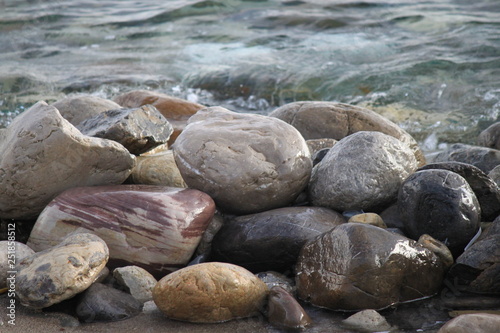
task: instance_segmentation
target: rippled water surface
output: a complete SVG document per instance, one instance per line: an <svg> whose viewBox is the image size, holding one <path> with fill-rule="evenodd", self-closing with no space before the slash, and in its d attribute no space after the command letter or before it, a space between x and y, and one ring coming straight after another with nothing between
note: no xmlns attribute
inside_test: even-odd
<svg viewBox="0 0 500 333"><path fill-rule="evenodd" d="M400 124L430 149L442 142L460 141L473 143L477 132L500 118L500 1L496 0L368 0L364 1L342 0L335 1L317 0L292 1L210 0L144 1L134 0L44 1L0 0L0 126L4 126L17 114L38 100L54 101L68 94L89 93L110 98L121 92L139 88L153 89L210 105L222 105L237 111L267 113L282 104L298 100L332 100L368 106Z"/></svg>

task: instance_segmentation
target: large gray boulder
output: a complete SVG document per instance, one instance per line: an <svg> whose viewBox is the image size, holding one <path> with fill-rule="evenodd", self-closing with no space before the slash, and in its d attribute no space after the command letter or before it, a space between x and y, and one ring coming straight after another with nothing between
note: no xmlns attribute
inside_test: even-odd
<svg viewBox="0 0 500 333"><path fill-rule="evenodd" d="M320 163L314 167L309 186L309 194L313 205L328 207L339 211L356 210L363 210L367 211L381 209L390 204L396 200L399 187L406 177L417 169L417 162L412 151L400 141L388 135L378 132L357 132L339 141L327 154Z"/></svg>
<svg viewBox="0 0 500 333"><path fill-rule="evenodd" d="M425 158L415 139L409 134L397 125L386 118L371 110L357 106L333 102L307 101L287 104L273 111L270 116L279 118L292 125L299 130L306 140L312 139L331 138L339 140L347 136L360 131L378 131L396 138L409 147L415 155L417 161L420 166L425 164Z"/></svg>
<svg viewBox="0 0 500 333"><path fill-rule="evenodd" d="M4 138L0 142L0 218L23 219L35 218L52 199L65 190L72 187L102 185L120 184L128 177L135 163L135 159L122 145L109 140L84 136L77 129L61 116L57 109L43 102L39 102L15 118L4 134Z"/></svg>
<svg viewBox="0 0 500 333"><path fill-rule="evenodd" d="M249 214L285 206L294 201L307 185L312 167L309 150L301 134L292 126L276 118L258 115L236 113L220 107L212 107L201 110L190 118L188 125L178 138L173 148L176 162L183 178L188 186L208 193L223 211L239 214Z"/></svg>

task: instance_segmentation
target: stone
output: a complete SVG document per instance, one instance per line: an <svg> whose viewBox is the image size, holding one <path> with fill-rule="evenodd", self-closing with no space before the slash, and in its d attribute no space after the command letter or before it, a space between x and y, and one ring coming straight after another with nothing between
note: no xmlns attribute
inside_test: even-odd
<svg viewBox="0 0 500 333"><path fill-rule="evenodd" d="M356 132L339 141L327 154L322 161L314 167L308 189L310 198L314 206L328 207L338 211L346 211L355 210L372 211L381 210L392 203L397 199L398 188L407 177L417 169L417 163L411 150L398 140L388 135L378 132Z"/></svg>
<svg viewBox="0 0 500 333"><path fill-rule="evenodd" d="M341 214L326 208L318 207L286 207L255 214L241 216L226 220L224 224L215 237L212 244L212 261L218 261L229 262L243 267L255 273L270 270L281 272L290 272L295 264L301 248L306 242L323 233L345 222Z"/></svg>
<svg viewBox="0 0 500 333"><path fill-rule="evenodd" d="M278 286L275 286L270 289L268 304L268 319L270 323L276 326L288 329L303 329L312 324L312 320L307 313L292 295L284 289Z"/></svg>
<svg viewBox="0 0 500 333"><path fill-rule="evenodd" d="M79 296L79 301L76 307L76 314L79 320L84 323L103 322L110 322L128 319L141 313L142 309L143 303L139 301L129 294L100 283L94 283Z"/></svg>
<svg viewBox="0 0 500 333"><path fill-rule="evenodd" d="M26 257L34 254L35 252L28 246L22 243L15 241L10 241L6 240L4 241L0 241L0 289L10 287L10 283L12 280L7 281L7 277L9 277L8 271L14 271L16 263L20 261Z"/></svg>
<svg viewBox="0 0 500 333"><path fill-rule="evenodd" d="M391 326L384 317L374 310L368 309L356 313L350 316L346 319L341 322L346 327L361 332L378 332L389 331L391 330Z"/></svg>
<svg viewBox="0 0 500 333"><path fill-rule="evenodd" d="M137 162L136 166L132 171L128 180L131 183L136 184L155 185L186 188L187 186L184 181L176 164L172 150L168 150L152 155L142 155L137 157Z"/></svg>
<svg viewBox="0 0 500 333"><path fill-rule="evenodd" d="M317 164L321 162L330 150L330 148L324 148L314 153L311 158L312 159L313 167L317 165Z"/></svg>
<svg viewBox="0 0 500 333"><path fill-rule="evenodd" d="M493 223L483 237L480 238L466 249L456 260L456 264L451 268L448 274L448 279L454 282L457 288L470 292L478 293L493 294L500 293L500 216Z"/></svg>
<svg viewBox="0 0 500 333"><path fill-rule="evenodd" d="M69 188L80 186L87 186L120 184L128 177L135 164L135 158L121 144L108 140L84 136L77 129L61 116L56 108L49 106L44 102L39 102L16 117L6 131L6 138L0 142L0 218L21 220L36 218L48 203L60 193Z"/></svg>
<svg viewBox="0 0 500 333"><path fill-rule="evenodd" d="M117 267L113 272L113 276L119 285L123 286L135 299L142 303L152 300L152 291L158 281L148 272L142 268L134 266Z"/></svg>
<svg viewBox="0 0 500 333"><path fill-rule="evenodd" d="M424 234L419 237L418 242L420 244L431 251L436 254L436 255L441 261L445 270L447 270L453 265L454 261L453 256L451 252L445 244L435 239L431 235Z"/></svg>
<svg viewBox="0 0 500 333"><path fill-rule="evenodd" d="M333 147L338 141L334 139L330 138L324 138L320 139L312 139L306 140L306 143L309 149L311 156L312 156L317 152L324 149L329 149Z"/></svg>
<svg viewBox="0 0 500 333"><path fill-rule="evenodd" d="M363 223L386 229L387 227L382 218L378 214L374 213L362 213L364 214L359 214L355 215L350 218L349 217L348 223Z"/></svg>
<svg viewBox="0 0 500 333"><path fill-rule="evenodd" d="M141 267L156 276L162 276L184 266L188 263L215 211L214 201L207 195L197 190L147 185L117 185L74 188L66 191L53 200L40 215L34 226L27 244L37 251L47 248L60 241L70 232L77 230L90 230L106 241L110 250L109 267L133 265Z"/></svg>
<svg viewBox="0 0 500 333"><path fill-rule="evenodd" d="M493 221L500 213L500 190L494 181L480 169L470 164L455 162L442 162L425 165L417 170L442 169L451 171L456 173L463 177L471 187L480 205L482 221Z"/></svg>
<svg viewBox="0 0 500 333"><path fill-rule="evenodd" d="M305 102L296 102L284 105L270 113L270 117L276 117L296 127L306 140L312 139L331 138L336 140L340 140L354 133L361 131L377 131L391 136L399 140L409 147L415 156L418 164L420 166L425 164L425 158L418 144L414 138L394 123L386 118L371 110L362 107L340 103L332 102L307 101Z"/></svg>
<svg viewBox="0 0 500 333"><path fill-rule="evenodd" d="M106 243L96 235L85 233L76 233L66 237L60 244L29 256L18 262L16 281L16 295L22 305L34 308L44 308L68 299L85 290L97 279L101 270L105 267L108 260L109 252Z"/></svg>
<svg viewBox="0 0 500 333"><path fill-rule="evenodd" d="M499 165L495 167L488 173L488 177L494 181L499 189L500 187L500 163Z"/></svg>
<svg viewBox="0 0 500 333"><path fill-rule="evenodd" d="M408 177L400 188L398 199L399 212L404 224L407 235L416 240L423 234L427 234L447 245L455 257L461 254L465 247L478 231L480 222L480 206L473 191L465 179L456 173L446 170L432 169L417 172Z"/></svg>
<svg viewBox="0 0 500 333"><path fill-rule="evenodd" d="M382 219L388 228L397 228L401 230L405 229L404 228L404 223L401 218L400 216L397 202L385 209L379 214Z"/></svg>
<svg viewBox="0 0 500 333"><path fill-rule="evenodd" d="M477 145L482 146L495 149L500 150L500 122L497 122L491 125L480 133L477 139Z"/></svg>
<svg viewBox="0 0 500 333"><path fill-rule="evenodd" d="M73 125L76 126L84 120L95 116L106 111L120 108L120 105L110 100L90 95L79 95L77 96L71 96L55 102L50 105L57 109L63 117Z"/></svg>
<svg viewBox="0 0 500 333"><path fill-rule="evenodd" d="M270 289L277 286L285 290L289 293L293 295L295 294L295 290L294 281L283 274L273 271L269 271L265 272L261 272L257 274L257 277L263 281L267 286Z"/></svg>
<svg viewBox="0 0 500 333"><path fill-rule="evenodd" d="M382 309L403 302L421 299L436 294L440 289L444 271L441 262L434 253L410 239L374 226L357 223L346 223L335 228L304 245L299 256L296 268L296 285L299 298L316 306L345 311L372 309Z"/></svg>
<svg viewBox="0 0 500 333"><path fill-rule="evenodd" d="M109 110L87 119L76 126L82 133L89 136L103 138L115 141L123 145L131 153L135 155L139 155L167 142L173 130L171 125L155 107L150 105L141 106L143 107L124 109L124 108Z"/></svg>
<svg viewBox="0 0 500 333"><path fill-rule="evenodd" d="M497 333L500 326L500 315L495 314L479 313L474 314L467 314L461 315L449 321L443 326L439 329L438 333L468 333L472 332L477 333Z"/></svg>
<svg viewBox="0 0 500 333"><path fill-rule="evenodd" d="M495 167L500 164L500 150L458 143L452 145L445 150L435 155L428 163L446 162L453 161L471 164L477 167L487 174Z"/></svg>
<svg viewBox="0 0 500 333"><path fill-rule="evenodd" d="M223 212L241 215L255 213L286 206L293 202L306 187L310 176L312 165L308 148L300 133L290 125L278 119L261 115L236 113L220 107L211 107L199 111L190 118L188 125L177 139L173 147L175 159L183 178L188 186L202 191L210 195Z"/></svg>
<svg viewBox="0 0 500 333"><path fill-rule="evenodd" d="M224 218L220 212L216 211L213 217L205 231L199 244L196 250L196 255L205 257L203 258L208 258L212 251L212 243L215 236L220 230L224 223Z"/></svg>
<svg viewBox="0 0 500 333"><path fill-rule="evenodd" d="M234 319L253 316L263 309L268 293L268 288L260 279L242 267L225 263L211 262L191 266L181 269L166 276L159 281L153 291L153 299L160 310L169 318L184 321L203 323L212 323L228 321Z"/></svg>
<svg viewBox="0 0 500 333"><path fill-rule="evenodd" d="M155 107L169 122L173 127L173 132L170 138L169 143L171 146L187 124L187 120L200 109L204 108L204 106L199 104L157 92L142 90L136 90L125 93L114 98L115 102L126 108L134 108L149 104Z"/></svg>

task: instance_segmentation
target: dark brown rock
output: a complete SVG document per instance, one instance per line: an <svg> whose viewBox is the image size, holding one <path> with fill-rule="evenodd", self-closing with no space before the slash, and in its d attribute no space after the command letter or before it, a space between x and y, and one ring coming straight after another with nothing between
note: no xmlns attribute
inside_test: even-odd
<svg viewBox="0 0 500 333"><path fill-rule="evenodd" d="M255 273L268 270L274 270L280 272L290 272L297 259L300 250L305 243L322 233L328 231L344 222L342 215L327 208L315 207L287 207L268 211L256 214L242 216L228 219L216 235L212 244L212 260L229 262L246 268Z"/></svg>
<svg viewBox="0 0 500 333"><path fill-rule="evenodd" d="M457 173L465 179L471 187L475 194L480 204L482 221L493 221L500 213L500 190L494 181L480 169L470 164L455 162L441 162L426 165L417 170L442 169L451 171Z"/></svg>
<svg viewBox="0 0 500 333"><path fill-rule="evenodd" d="M443 273L443 268L441 262L434 253L412 240L377 227L356 223L346 223L326 232L304 246L297 261L296 274L297 291L300 298L317 306L338 310L381 309L402 302L420 299L436 294L440 289Z"/></svg>
<svg viewBox="0 0 500 333"><path fill-rule="evenodd" d="M282 288L278 286L270 288L268 304L268 319L271 324L280 327L292 329L303 329L312 324L312 320L307 313L292 295Z"/></svg>
<svg viewBox="0 0 500 333"><path fill-rule="evenodd" d="M207 195L197 190L143 185L118 185L114 186L75 188L66 191L53 200L40 215L32 231L28 243L34 250L43 250L58 242L70 232L79 229L90 230L105 240L110 249L110 265L114 267L128 265L138 265L158 277L184 266L188 263L215 211L214 201Z"/></svg>
<svg viewBox="0 0 500 333"><path fill-rule="evenodd" d="M167 142L173 130L171 125L155 107L150 105L146 105L138 108L108 110L84 121L80 123L77 127L82 133L89 136L107 139L115 141L123 145L132 154L139 155Z"/></svg>
<svg viewBox="0 0 500 333"><path fill-rule="evenodd" d="M456 173L446 170L433 169L416 172L406 179L399 191L398 204L400 215L404 223L407 235L416 240L423 234L427 234L444 243L456 257L462 253L465 247L478 231L480 220L480 206L474 193L465 179Z"/></svg>

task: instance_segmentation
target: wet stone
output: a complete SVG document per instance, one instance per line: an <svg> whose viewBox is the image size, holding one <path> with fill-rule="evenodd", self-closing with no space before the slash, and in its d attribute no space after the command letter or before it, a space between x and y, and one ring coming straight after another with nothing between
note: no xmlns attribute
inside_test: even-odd
<svg viewBox="0 0 500 333"><path fill-rule="evenodd" d="M271 271L261 272L257 274L257 277L263 281L268 287L270 289L274 287L280 287L285 290L289 293L293 295L295 294L295 290L294 281L283 274L277 272Z"/></svg>
<svg viewBox="0 0 500 333"><path fill-rule="evenodd" d="M241 216L227 219L215 237L212 244L212 260L228 262L239 265L255 273L268 270L272 270L280 272L291 272L296 261L301 248L308 241L324 232L328 231L344 222L343 217L338 213L330 209L319 207L286 207L255 214Z"/></svg>
<svg viewBox="0 0 500 333"><path fill-rule="evenodd" d="M339 141L326 155L322 161L313 168L308 190L310 198L314 206L328 207L340 211L360 210L367 211L382 210L396 200L398 189L403 180L417 168L417 162L411 150L398 140L388 135L378 132L357 132Z"/></svg>
<svg viewBox="0 0 500 333"><path fill-rule="evenodd" d="M93 137L97 137L115 141L123 145L132 154L139 155L167 142L173 131L172 126L154 106L146 105L141 107L126 109L124 108L109 110L99 114L80 123L77 127L83 134Z"/></svg>
<svg viewBox="0 0 500 333"><path fill-rule="evenodd" d="M79 300L76 309L77 316L81 322L89 323L96 322L112 322L127 319L137 315L142 312L142 303L129 294L106 285L98 283L94 283L79 296Z"/></svg>
<svg viewBox="0 0 500 333"><path fill-rule="evenodd" d="M500 189L500 163L499 165L495 167L488 173L488 177L492 179L497 185Z"/></svg>
<svg viewBox="0 0 500 333"><path fill-rule="evenodd" d="M435 239L431 235L424 234L419 237L418 242L420 244L431 251L436 254L436 255L441 261L445 270L449 269L453 265L454 261L453 256L451 252L445 244Z"/></svg>
<svg viewBox="0 0 500 333"><path fill-rule="evenodd" d="M87 233L78 233L69 236L56 246L29 256L18 262L16 281L16 294L22 305L35 308L44 308L70 298L88 288L97 278L100 272L105 266L109 257L108 248L105 242L95 235Z"/></svg>
<svg viewBox="0 0 500 333"><path fill-rule="evenodd" d="M433 157L429 163L445 162L452 161L465 163L474 165L487 174L495 167L500 164L500 150L458 143L452 145L446 150Z"/></svg>
<svg viewBox="0 0 500 333"><path fill-rule="evenodd" d="M307 313L292 295L284 289L278 286L275 286L270 289L268 304L268 319L271 324L280 327L292 329L303 329L312 324L312 320Z"/></svg>
<svg viewBox="0 0 500 333"><path fill-rule="evenodd" d="M433 169L416 172L406 179L400 189L398 199L399 212L405 226L405 230L408 236L416 240L423 234L427 234L447 245L455 257L461 254L465 247L478 231L480 220L480 206L473 191L465 179L456 173L446 170Z"/></svg>
<svg viewBox="0 0 500 333"><path fill-rule="evenodd" d="M346 223L326 232L304 246L297 262L296 285L299 298L317 306L337 310L347 310L380 309L403 302L420 299L434 295L439 291L444 271L441 262L434 253L410 239L370 225L355 223Z"/></svg>
<svg viewBox="0 0 500 333"><path fill-rule="evenodd" d="M470 164L455 162L443 162L439 163L434 163L426 165L418 170L441 169L448 170L457 173L465 179L475 193L481 208L482 221L493 221L500 213L500 189L494 181L480 169Z"/></svg>
<svg viewBox="0 0 500 333"><path fill-rule="evenodd" d="M184 321L203 323L213 323L254 316L263 310L264 304L268 294L268 287L252 273L241 267L225 263L209 262L187 267L167 275L158 282L153 292L153 299L160 310L169 318Z"/></svg>
<svg viewBox="0 0 500 333"><path fill-rule="evenodd" d="M387 227L382 218L378 214L374 213L362 213L364 214L359 214L355 215L350 218L349 217L348 223L363 223L368 224L385 229Z"/></svg>

